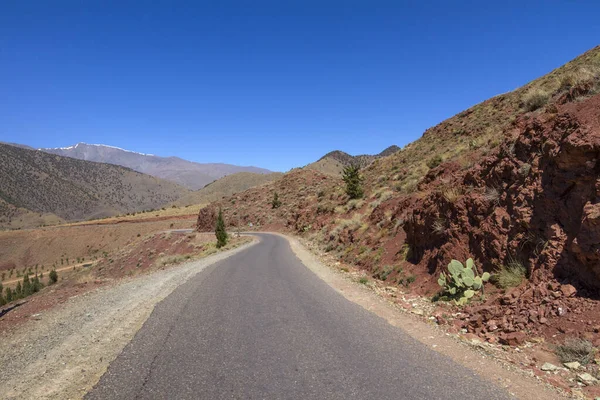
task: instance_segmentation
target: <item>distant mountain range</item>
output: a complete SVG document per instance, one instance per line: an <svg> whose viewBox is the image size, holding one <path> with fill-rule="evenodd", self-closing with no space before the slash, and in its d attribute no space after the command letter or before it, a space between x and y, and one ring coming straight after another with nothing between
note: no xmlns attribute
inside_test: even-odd
<svg viewBox="0 0 600 400"><path fill-rule="evenodd" d="M174 182L192 190L197 190L222 177L239 172L250 172L262 174L268 174L272 172L266 169L250 166L239 166L221 163L198 163L189 161L176 157L162 157L150 154L139 153L107 145L79 143L72 146L60 148L44 148L39 150L50 153L82 160L113 164L123 166L134 170L143 173Z"/></svg>
<svg viewBox="0 0 600 400"><path fill-rule="evenodd" d="M0 143L0 227L9 228L46 223L46 219L56 222L60 220L75 220L104 217L112 215L158 208L173 202L190 193L188 189L173 182L137 172L125 167L103 163L91 162L55 155L40 151Z"/></svg>

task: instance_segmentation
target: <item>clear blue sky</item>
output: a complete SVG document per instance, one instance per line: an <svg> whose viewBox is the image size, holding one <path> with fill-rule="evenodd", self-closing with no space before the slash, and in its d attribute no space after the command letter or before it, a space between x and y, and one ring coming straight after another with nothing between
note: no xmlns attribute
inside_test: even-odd
<svg viewBox="0 0 600 400"><path fill-rule="evenodd" d="M174 155L200 162L223 162L285 170L310 163L332 149L341 149L352 154L375 153L392 144L404 145L420 137L425 129L489 97L513 89L565 63L600 43L600 1L368 1L334 0L270 1L32 1L4 0L0 9L0 140L22 143L37 147L59 147L81 142L102 143L159 155Z"/></svg>

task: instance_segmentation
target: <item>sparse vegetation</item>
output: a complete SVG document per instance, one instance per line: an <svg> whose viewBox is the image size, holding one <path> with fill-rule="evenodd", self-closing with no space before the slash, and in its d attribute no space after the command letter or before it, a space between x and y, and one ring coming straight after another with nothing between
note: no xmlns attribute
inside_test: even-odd
<svg viewBox="0 0 600 400"><path fill-rule="evenodd" d="M447 188L442 192L442 196L450 203L455 203L462 194L462 192L461 188L455 187L450 187L452 188Z"/></svg>
<svg viewBox="0 0 600 400"><path fill-rule="evenodd" d="M276 192L274 192L273 200L272 200L271 204L273 209L276 209L280 207L282 203L281 202L279 199L278 193Z"/></svg>
<svg viewBox="0 0 600 400"><path fill-rule="evenodd" d="M373 278L378 279L384 281L386 281L389 275L394 271L394 267L390 265L386 265L381 268L376 268L374 273L373 274Z"/></svg>
<svg viewBox="0 0 600 400"><path fill-rule="evenodd" d="M0 143L0 163L6 167L0 177L3 195L0 199L0 215L4 217L19 214L26 217L22 222L14 221L10 223L0 221L0 226L19 227L38 226L42 224L55 224L63 220L86 219L110 209L114 215L128 212L157 207L176 200L189 191L174 183L138 173L116 165L85 161L17 147ZM43 179L42 176L52 176L54 179ZM22 180L27 177L27 181Z"/></svg>
<svg viewBox="0 0 600 400"><path fill-rule="evenodd" d="M434 233L441 236L445 234L448 228L447 225L447 221L443 218L439 218L434 221L432 225L432 229L433 233Z"/></svg>
<svg viewBox="0 0 600 400"><path fill-rule="evenodd" d="M516 287L520 285L526 277L527 270L520 261L511 259L505 266L502 266L498 272L494 274L493 278L493 282L499 287L504 289L512 287Z"/></svg>
<svg viewBox="0 0 600 400"><path fill-rule="evenodd" d="M487 187L483 196L484 200L491 204L499 204L500 198L500 193L498 189Z"/></svg>
<svg viewBox="0 0 600 400"><path fill-rule="evenodd" d="M587 340L578 338L568 338L563 344L556 347L556 353L562 363L576 361L584 365L590 363L593 359L595 352L592 343Z"/></svg>
<svg viewBox="0 0 600 400"><path fill-rule="evenodd" d="M527 163L523 163L519 169L519 174L524 178L528 176L531 170L531 164Z"/></svg>
<svg viewBox="0 0 600 400"><path fill-rule="evenodd" d="M438 154L428 160L426 164L428 168L432 169L435 168L440 165L443 161L443 160L442 156Z"/></svg>
<svg viewBox="0 0 600 400"><path fill-rule="evenodd" d="M535 88L530 90L524 94L522 99L524 107L527 111L535 111L543 106L547 103L549 98L549 94L543 90L539 88Z"/></svg>

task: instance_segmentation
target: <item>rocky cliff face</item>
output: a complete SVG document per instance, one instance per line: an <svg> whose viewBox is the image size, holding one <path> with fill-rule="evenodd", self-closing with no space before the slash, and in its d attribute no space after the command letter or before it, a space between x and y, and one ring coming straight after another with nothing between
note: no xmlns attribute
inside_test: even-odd
<svg viewBox="0 0 600 400"><path fill-rule="evenodd" d="M550 108L547 112L533 118L524 117L516 121L499 150L466 171L457 170L457 165L442 165L431 171L419 188L431 193L416 204L410 197L398 209L405 214L407 242L411 247L414 262L428 266L432 272L440 268L450 258L464 258L470 254L479 259L485 270L491 271L512 259L520 260L529 269L533 283L551 277L575 281L582 289L595 290L600 289L600 206L599 201L600 175L600 122L597 117L600 106L600 97L596 96L583 102Z"/></svg>

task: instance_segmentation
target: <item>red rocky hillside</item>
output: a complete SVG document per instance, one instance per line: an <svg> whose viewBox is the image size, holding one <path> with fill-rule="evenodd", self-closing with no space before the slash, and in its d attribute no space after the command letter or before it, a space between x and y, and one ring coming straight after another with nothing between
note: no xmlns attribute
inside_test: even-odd
<svg viewBox="0 0 600 400"><path fill-rule="evenodd" d="M440 290L436 279L451 259L465 260L472 256L478 269L497 275L508 267L517 265L524 270L524 280L497 288L491 282L485 285L486 297L465 307L459 326L487 338L491 333L509 339L517 333L540 334L559 342L562 335L586 335L600 346L595 330L600 325L600 232L600 94L600 48L596 48L549 74L515 91L496 97L469 109L425 132L422 138L394 154L374 161L363 169L365 195L363 199L349 201L341 179L307 169L295 169L276 181L223 199L200 211L198 230L213 230L216 209L222 208L227 224L232 228L287 231L302 235L342 261L355 265L389 285L401 285L419 295L433 296ZM276 192L282 205L273 209L272 201Z"/></svg>

